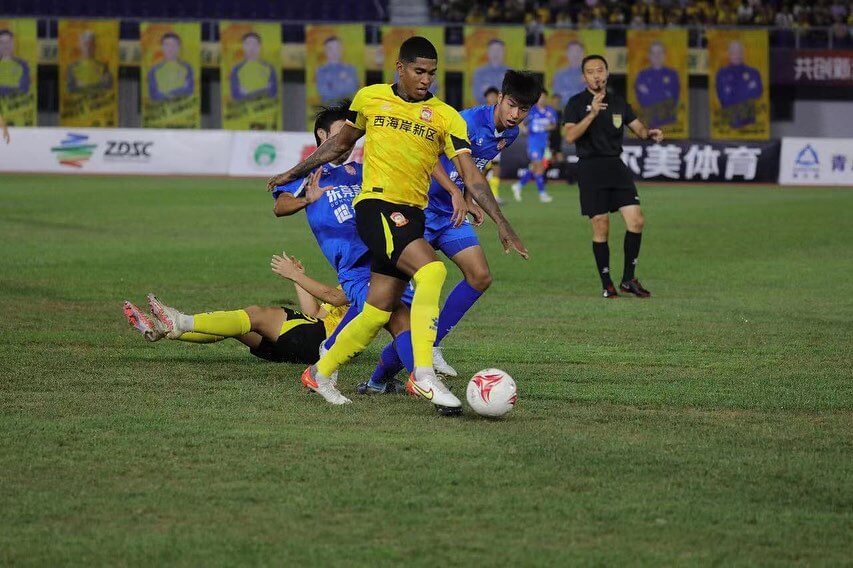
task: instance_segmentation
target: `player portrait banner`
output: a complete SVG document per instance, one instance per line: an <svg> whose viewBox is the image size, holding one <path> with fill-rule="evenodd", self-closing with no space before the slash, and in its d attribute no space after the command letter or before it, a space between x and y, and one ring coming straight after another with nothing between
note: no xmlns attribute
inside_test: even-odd
<svg viewBox="0 0 853 568"><path fill-rule="evenodd" d="M765 30L708 29L706 33L708 48L709 95L711 119L711 138L718 139L765 140L770 138L768 34Z"/></svg>
<svg viewBox="0 0 853 568"><path fill-rule="evenodd" d="M60 92L60 122L61 126L96 127L113 127L118 125L118 107L119 21L101 20L59 20L58 49Z"/></svg>
<svg viewBox="0 0 853 568"><path fill-rule="evenodd" d="M0 19L0 112L9 126L35 126L37 119L37 71L38 53L37 26L35 19Z"/></svg>
<svg viewBox="0 0 853 568"><path fill-rule="evenodd" d="M464 33L464 48L466 63L466 72L464 80L464 105L469 107L485 103L484 93L490 87L501 88L504 74L509 69L523 69L525 64L525 32L523 27L488 27L466 26Z"/></svg>
<svg viewBox="0 0 853 568"><path fill-rule="evenodd" d="M663 128L667 139L681 139L689 137L688 100L688 35L686 29L629 30L627 36L627 98L640 119L650 128Z"/></svg>
<svg viewBox="0 0 853 568"><path fill-rule="evenodd" d="M383 81L387 83L393 83L397 82L396 63L400 45L406 40L415 36L422 36L429 40L436 48L438 56L438 70L430 92L443 99L444 74L445 56L444 28L439 26L390 26L386 25L381 27L382 41L383 71Z"/></svg>
<svg viewBox="0 0 853 568"><path fill-rule="evenodd" d="M577 31L561 29L547 29L545 33L545 86L551 94L559 95L561 99L561 104L563 108L570 98L586 88L581 69L581 62L586 55L595 54L605 55L605 30L591 30Z"/></svg>
<svg viewBox="0 0 853 568"><path fill-rule="evenodd" d="M277 23L262 23L221 21L220 26L220 76L223 128L233 130L280 130L282 126L281 69L281 26Z"/></svg>
<svg viewBox="0 0 853 568"><path fill-rule="evenodd" d="M152 128L201 128L200 78L201 48L200 23L142 23L140 27L142 103L142 126Z"/></svg>
<svg viewBox="0 0 853 568"><path fill-rule="evenodd" d="M332 104L346 98L352 98L364 84L365 66L365 55L364 26L355 24L342 25L308 25L305 29L306 71L306 124L309 129L313 127L314 115L319 107Z"/></svg>

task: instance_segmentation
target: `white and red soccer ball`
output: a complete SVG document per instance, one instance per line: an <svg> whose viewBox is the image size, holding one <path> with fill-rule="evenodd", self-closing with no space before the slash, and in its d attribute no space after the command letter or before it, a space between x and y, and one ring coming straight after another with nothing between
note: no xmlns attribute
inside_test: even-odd
<svg viewBox="0 0 853 568"><path fill-rule="evenodd" d="M517 390L515 382L509 374L501 370L492 368L481 371L475 374L469 382L467 388L467 400L471 408L478 414L489 417L499 417L508 413L514 406L517 400Z"/></svg>

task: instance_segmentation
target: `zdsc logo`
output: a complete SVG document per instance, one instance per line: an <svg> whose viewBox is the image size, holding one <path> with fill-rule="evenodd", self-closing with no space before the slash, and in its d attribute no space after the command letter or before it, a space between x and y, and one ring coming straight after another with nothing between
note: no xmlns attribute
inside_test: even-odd
<svg viewBox="0 0 853 568"><path fill-rule="evenodd" d="M137 141L133 142L121 141L107 141L107 147L104 156L114 158L151 158L150 149L153 145L153 142L145 142Z"/></svg>

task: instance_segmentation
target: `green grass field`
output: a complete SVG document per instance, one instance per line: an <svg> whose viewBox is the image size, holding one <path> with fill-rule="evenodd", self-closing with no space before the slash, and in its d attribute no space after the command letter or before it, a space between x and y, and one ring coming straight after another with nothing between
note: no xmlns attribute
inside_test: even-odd
<svg viewBox="0 0 853 568"><path fill-rule="evenodd" d="M853 528L853 265L853 190L731 186L647 186L640 189L647 218L639 275L654 298L600 299L587 224L578 214L576 188L554 187L554 204L512 203L505 208L532 252L529 263L500 253L492 225L480 230L495 277L493 287L445 342L446 357L466 376L491 365L508 370L519 382L519 405L505 420L439 418L427 403L403 397L357 399L348 407L333 409L298 385L300 366L259 362L233 340L206 347L165 341L151 345L132 332L121 315L122 299L142 304L149 290L187 312L296 301L292 287L268 272L270 254L286 249L304 260L310 274L333 281L303 218L275 219L262 181L4 175L0 181L0 314L0 564L77 565L330 565L803 564L850 565ZM370 372L383 339L340 373L345 393ZM612 263L621 276L622 222L613 218ZM451 267L445 293L460 275ZM451 382L458 393L468 379Z"/></svg>

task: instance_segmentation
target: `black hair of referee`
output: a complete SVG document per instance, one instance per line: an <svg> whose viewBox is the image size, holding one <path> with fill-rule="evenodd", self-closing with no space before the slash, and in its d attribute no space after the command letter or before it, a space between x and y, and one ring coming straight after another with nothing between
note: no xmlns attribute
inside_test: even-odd
<svg viewBox="0 0 853 568"><path fill-rule="evenodd" d="M644 220L636 187L631 172L621 159L625 125L641 140L651 139L658 143L663 140L663 132L658 129L648 129L637 117L625 98L615 93L608 93L606 89L609 74L607 62L602 56L593 54L583 59L581 68L587 88L570 99L564 110L565 138L568 143L576 145L578 158L578 180L581 209L581 214L590 218L592 233L592 248L603 289L603 298L615 298L619 295L611 279L608 238L609 234L610 214L619 210L626 224L624 243L624 269L619 291L645 298L652 296L634 275L639 256Z"/></svg>

